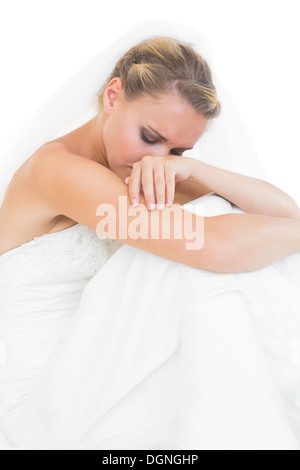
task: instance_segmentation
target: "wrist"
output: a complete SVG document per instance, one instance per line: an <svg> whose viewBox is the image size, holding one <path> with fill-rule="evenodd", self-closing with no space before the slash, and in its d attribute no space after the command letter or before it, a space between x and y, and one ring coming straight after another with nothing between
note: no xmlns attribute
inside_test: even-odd
<svg viewBox="0 0 300 470"><path fill-rule="evenodd" d="M187 164L189 168L189 175L187 179L188 181L192 181L194 176L194 159L191 157L186 157Z"/></svg>
<svg viewBox="0 0 300 470"><path fill-rule="evenodd" d="M203 162L191 157L187 157L189 158L189 168L190 168L188 180L189 181L193 183L199 183L201 182L199 178L200 175L202 171Z"/></svg>

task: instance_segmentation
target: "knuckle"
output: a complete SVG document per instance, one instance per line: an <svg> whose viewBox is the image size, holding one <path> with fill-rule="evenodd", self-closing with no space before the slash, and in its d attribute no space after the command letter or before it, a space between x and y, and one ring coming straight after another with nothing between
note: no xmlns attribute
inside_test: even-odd
<svg viewBox="0 0 300 470"><path fill-rule="evenodd" d="M165 180L162 174L155 174L154 179L155 179L155 183L161 185L161 184L165 184Z"/></svg>
<svg viewBox="0 0 300 470"><path fill-rule="evenodd" d="M153 196L153 192L148 190L145 190L144 188L144 195L146 200L152 201L154 199Z"/></svg>
<svg viewBox="0 0 300 470"><path fill-rule="evenodd" d="M153 179L152 175L146 174L144 173L142 176L142 185L147 188L149 188L153 187Z"/></svg>
<svg viewBox="0 0 300 470"><path fill-rule="evenodd" d="M174 163L173 159L167 159L165 162L165 166L169 169L173 169L174 167Z"/></svg>
<svg viewBox="0 0 300 470"><path fill-rule="evenodd" d="M153 182L148 179L144 180L143 180L142 184L145 191L149 192L153 191Z"/></svg>
<svg viewBox="0 0 300 470"><path fill-rule="evenodd" d="M166 179L166 184L170 186L174 185L174 178L172 176L168 176Z"/></svg>
<svg viewBox="0 0 300 470"><path fill-rule="evenodd" d="M175 172L172 170L174 169L166 168L165 177L167 181L174 181L175 177Z"/></svg>

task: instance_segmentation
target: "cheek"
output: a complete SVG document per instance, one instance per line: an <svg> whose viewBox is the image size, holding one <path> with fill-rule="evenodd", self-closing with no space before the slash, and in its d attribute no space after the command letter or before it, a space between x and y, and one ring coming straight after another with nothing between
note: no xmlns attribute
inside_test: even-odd
<svg viewBox="0 0 300 470"><path fill-rule="evenodd" d="M118 151L118 153L124 164L128 164L133 163L140 160L145 154L146 156L146 151L145 146L139 135L139 133L135 130L131 131L124 129L121 130L116 140L116 144Z"/></svg>
<svg viewBox="0 0 300 470"><path fill-rule="evenodd" d="M105 142L108 161L109 159L110 166L117 167L127 166L140 160L149 152L148 146L143 141L140 135L139 124L130 120L129 116L118 115L111 118L105 138Z"/></svg>

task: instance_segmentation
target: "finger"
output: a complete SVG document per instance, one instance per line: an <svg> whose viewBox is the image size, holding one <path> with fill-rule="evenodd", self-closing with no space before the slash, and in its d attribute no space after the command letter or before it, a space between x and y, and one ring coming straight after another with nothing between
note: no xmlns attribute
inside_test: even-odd
<svg viewBox="0 0 300 470"><path fill-rule="evenodd" d="M153 169L152 162L149 160L144 159L143 161L142 168L142 183L145 200L148 210L152 210L155 209L154 183L153 178Z"/></svg>
<svg viewBox="0 0 300 470"><path fill-rule="evenodd" d="M155 188L157 209L161 211L164 207L165 201L166 186L165 181L165 172L164 167L162 163L158 163L158 164L154 166L154 178Z"/></svg>
<svg viewBox="0 0 300 470"><path fill-rule="evenodd" d="M172 167L166 163L165 166L165 175L166 195L166 200L167 198L166 205L170 207L173 203L175 194L175 176L174 171Z"/></svg>
<svg viewBox="0 0 300 470"><path fill-rule="evenodd" d="M135 163L132 168L132 170L131 174L129 178L129 182L128 189L131 202L134 206L140 205L139 204L139 198L141 182L141 164L137 163Z"/></svg>

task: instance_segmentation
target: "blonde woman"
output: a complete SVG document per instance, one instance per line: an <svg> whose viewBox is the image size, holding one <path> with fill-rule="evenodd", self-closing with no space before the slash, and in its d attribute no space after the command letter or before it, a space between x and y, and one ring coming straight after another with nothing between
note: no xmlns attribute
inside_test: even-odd
<svg viewBox="0 0 300 470"><path fill-rule="evenodd" d="M0 422L4 447L18 449L209 449L268 448L297 449L295 404L300 385L298 365L292 370L299 343L299 286L284 286L280 297L287 303L279 321L286 315L284 341L271 344L276 323L262 326L265 316L257 323L249 298L254 293L273 310L275 300L266 296L278 294L278 287L271 286L275 276L271 264L300 251L300 222L298 206L288 195L264 181L214 167L191 157L183 157L183 153L192 149L208 130L210 122L220 116L221 106L208 62L188 44L173 37L161 36L147 38L129 49L118 61L100 91L98 114L82 126L39 147L16 171L8 187L0 210L1 342L2 352L0 374L1 407ZM187 203L217 200L217 211L205 218ZM263 281L267 294L257 295ZM272 360L279 367L272 377ZM230 202L240 209L234 214ZM292 373L288 379L283 371Z"/></svg>

